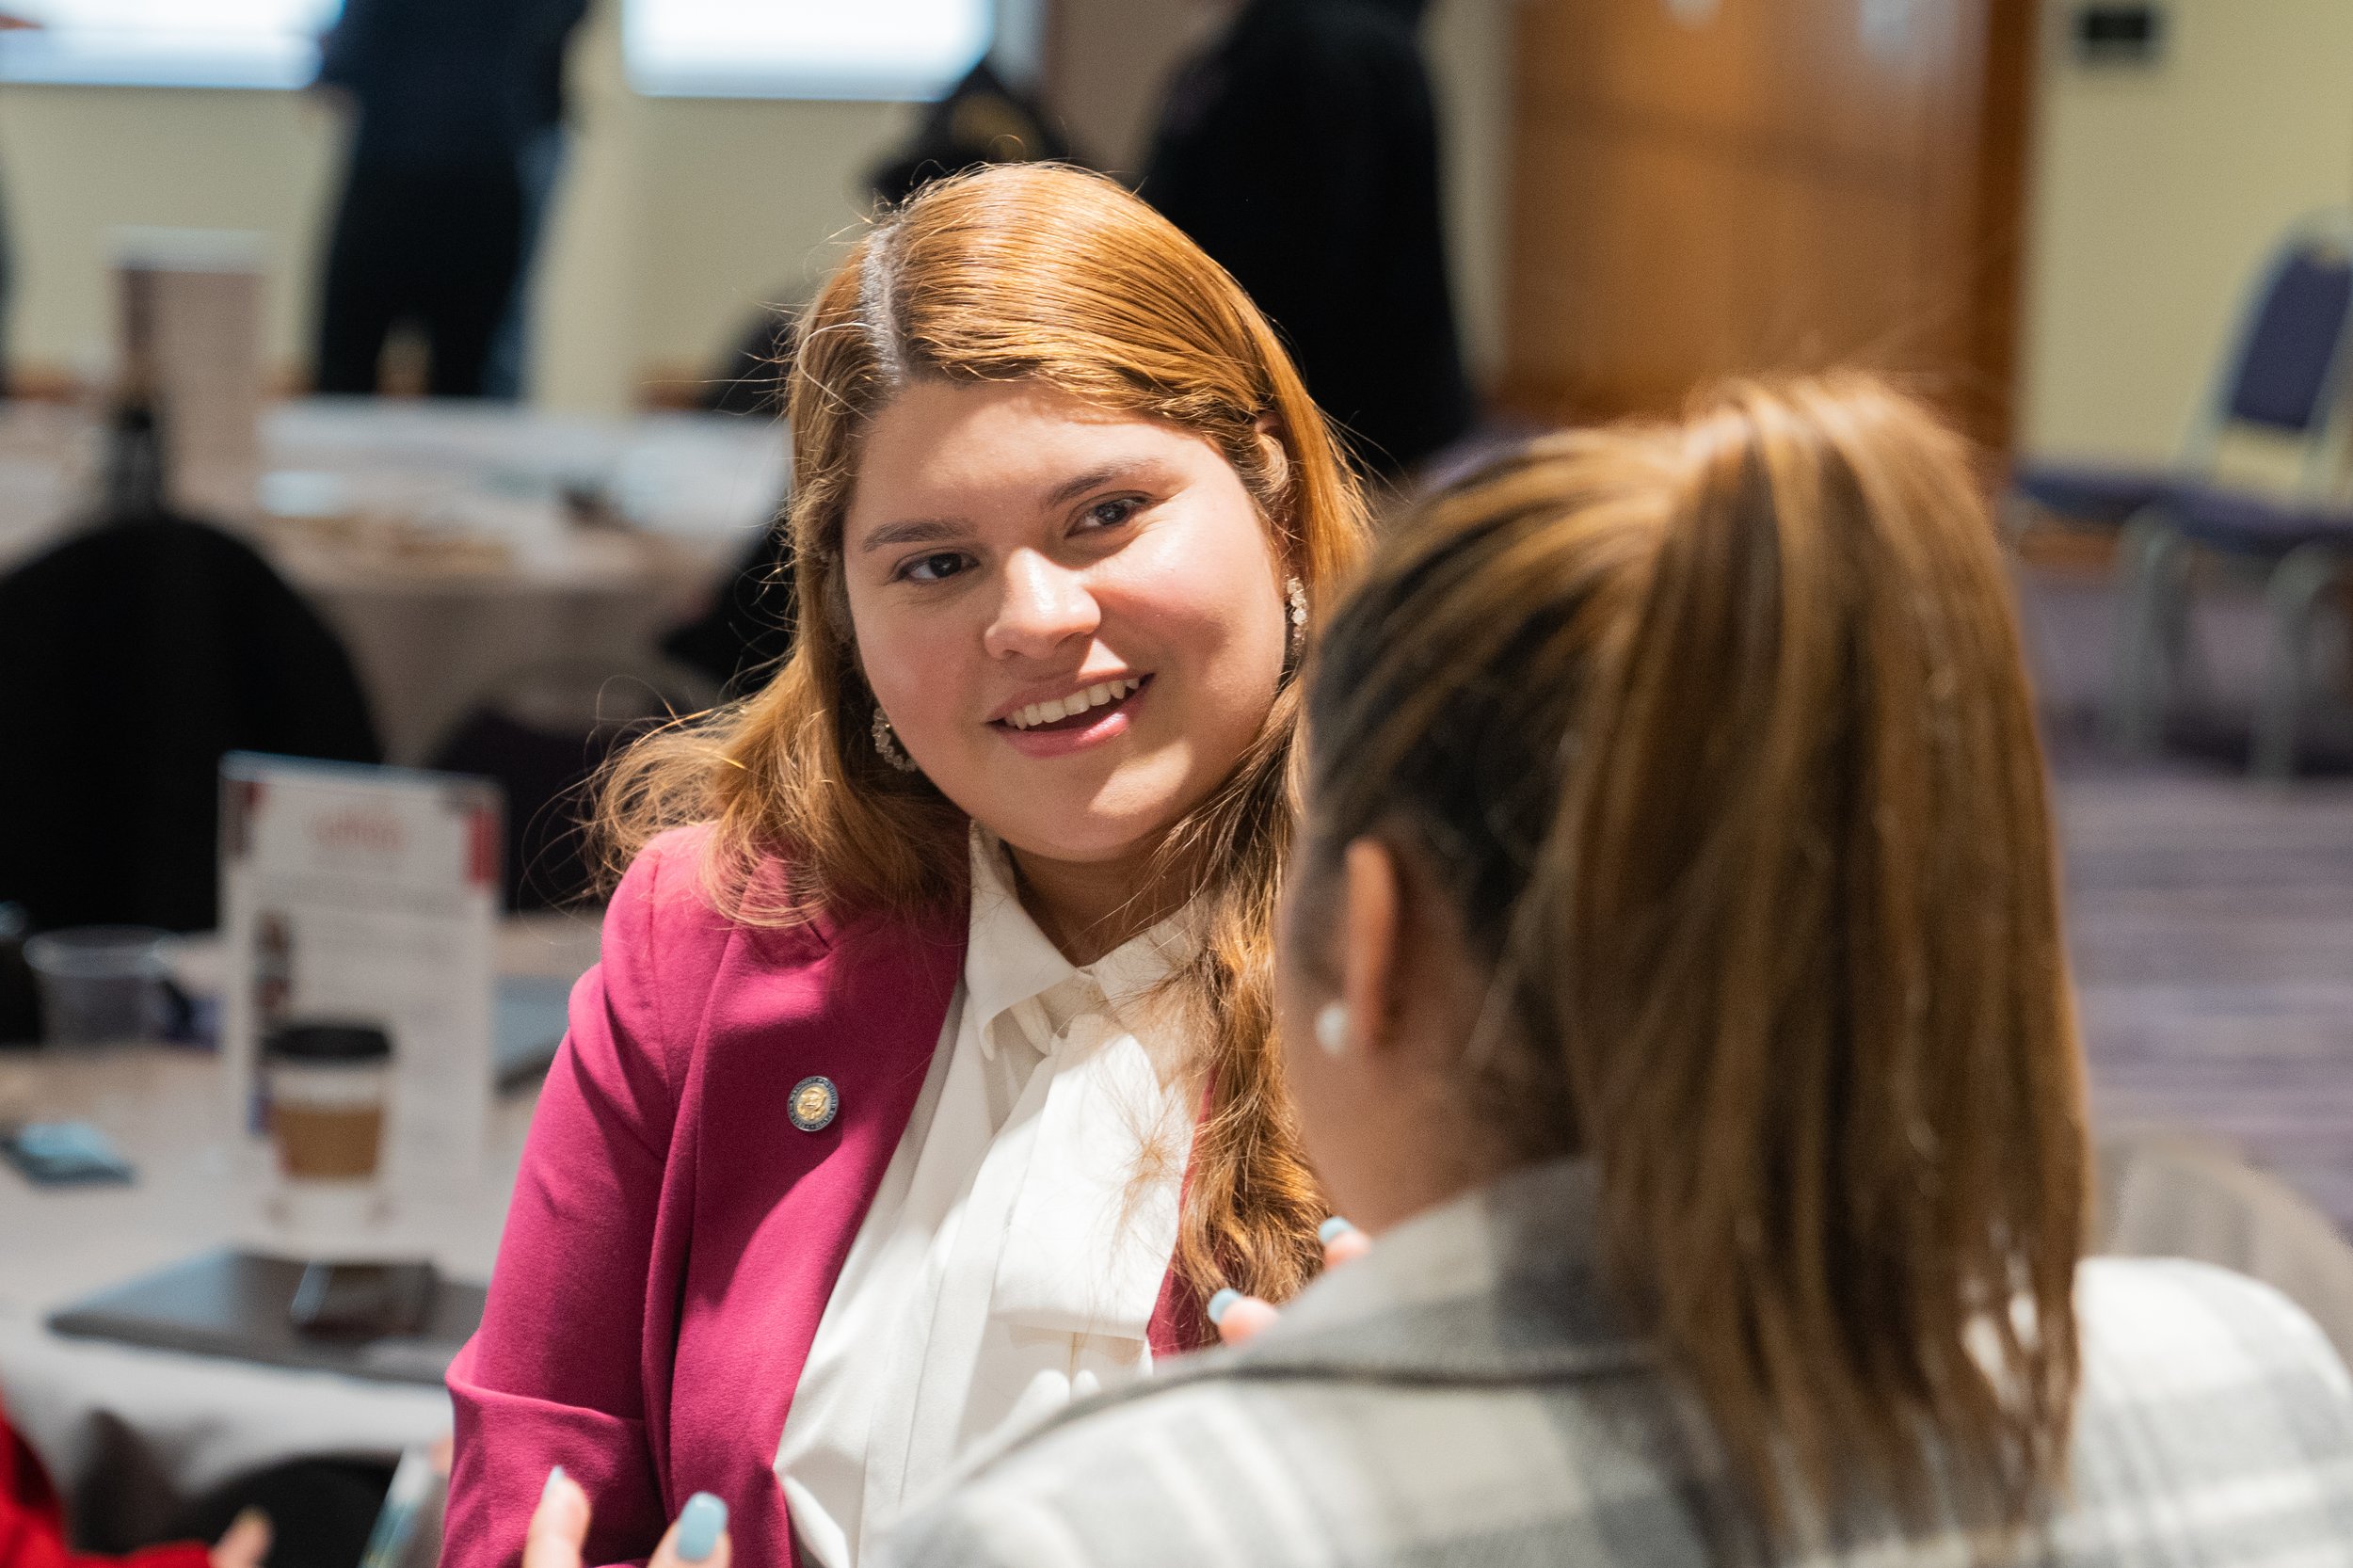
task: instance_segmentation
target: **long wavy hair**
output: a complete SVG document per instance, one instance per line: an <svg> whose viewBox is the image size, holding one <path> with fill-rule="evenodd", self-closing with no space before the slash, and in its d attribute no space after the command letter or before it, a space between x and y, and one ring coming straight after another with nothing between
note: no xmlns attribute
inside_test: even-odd
<svg viewBox="0 0 2353 1568"><path fill-rule="evenodd" d="M1093 404L1171 423L1209 440L1239 474L1287 569L1305 584L1311 622L1361 556L1368 532L1365 503L1349 463L1266 319L1223 270L1170 223L1108 179L1064 166L996 166L930 185L857 241L798 324L788 396L794 488L788 514L800 608L796 647L762 691L635 744L603 776L597 817L607 869L624 867L653 835L690 822L712 824L706 882L723 909L750 924L785 924L862 911L918 917L957 905L968 892L967 817L924 778L885 765L868 737L877 704L864 678L847 604L840 541L866 432L875 414L910 383L1035 380ZM1296 814L1289 758L1301 697L1288 670L1271 712L1229 777L1168 834L1157 852L1159 885L1191 900L1206 937L1173 988L1191 1020L1193 1085L1207 1100L1186 1184L1177 1264L1198 1288L1232 1285L1280 1300L1315 1268L1321 1201L1300 1155L1281 1085L1271 994L1273 909Z"/></svg>
<svg viewBox="0 0 2353 1568"><path fill-rule="evenodd" d="M1997 536L1965 445L1922 408L1879 382L1853 376L1723 389L1678 424L1557 435L1429 504L1334 616L1310 681L1308 830L1293 952L1318 952L1313 926L1351 839L1380 833L1419 854L1493 974L1459 1077L1481 1125L1527 1160L1581 1151L1596 1165L1605 1272L1704 1412L1771 1532L1853 1520L1862 1501L1919 1521L1943 1507L2021 1525L2061 1481L2079 1367L2072 1283L2086 1227L2084 1096L2042 760Z"/></svg>

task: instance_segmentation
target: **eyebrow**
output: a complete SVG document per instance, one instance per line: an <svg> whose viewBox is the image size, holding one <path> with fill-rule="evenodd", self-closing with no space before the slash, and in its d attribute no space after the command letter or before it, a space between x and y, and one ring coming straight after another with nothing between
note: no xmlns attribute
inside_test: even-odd
<svg viewBox="0 0 2353 1568"><path fill-rule="evenodd" d="M915 519L893 523L877 528L861 542L858 548L861 554L906 544L945 542L960 538L965 532L962 526L949 520L936 519Z"/></svg>
<svg viewBox="0 0 2353 1568"><path fill-rule="evenodd" d="M1046 504L1050 506L1063 504L1116 480L1157 469L1160 465L1152 457L1116 459L1077 475L1047 493Z"/></svg>
<svg viewBox="0 0 2353 1568"><path fill-rule="evenodd" d="M962 539L968 531L963 525L944 519L912 519L878 527L857 545L859 554L905 545L948 542ZM1152 457L1118 459L1083 472L1051 489L1045 497L1047 506L1060 505L1116 480L1157 470L1159 464Z"/></svg>

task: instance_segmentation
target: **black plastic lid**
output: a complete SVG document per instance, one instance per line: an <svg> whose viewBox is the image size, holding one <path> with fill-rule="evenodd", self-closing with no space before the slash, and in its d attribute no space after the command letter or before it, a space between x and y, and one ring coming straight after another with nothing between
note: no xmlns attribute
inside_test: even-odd
<svg viewBox="0 0 2353 1568"><path fill-rule="evenodd" d="M346 1021L297 1021L280 1026L266 1036L264 1050L271 1059L326 1064L364 1064L388 1059L392 1053L391 1040L383 1028L368 1023Z"/></svg>

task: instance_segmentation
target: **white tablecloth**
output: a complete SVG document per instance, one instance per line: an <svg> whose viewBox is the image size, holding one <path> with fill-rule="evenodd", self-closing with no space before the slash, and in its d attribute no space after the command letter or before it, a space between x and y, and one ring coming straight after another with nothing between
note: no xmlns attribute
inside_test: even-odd
<svg viewBox="0 0 2353 1568"><path fill-rule="evenodd" d="M42 1325L46 1314L81 1296L220 1245L270 1240L231 1187L220 1127L216 1057L176 1048L148 1047L0 1056L0 1119L88 1117L112 1134L139 1170L136 1186L34 1189L11 1169L0 1169L0 1392L11 1419L69 1489L97 1459L107 1428L128 1433L176 1494L190 1497L243 1471L309 1454L391 1456L447 1433L451 1419L446 1395L437 1388L386 1384L55 1336ZM429 1254L447 1273L477 1280L488 1278L536 1095L527 1092L501 1097L480 1181L462 1202L398 1218L390 1242ZM594 918L547 916L511 921L502 935L501 968L505 973L575 975L595 957Z"/></svg>
<svg viewBox="0 0 2353 1568"><path fill-rule="evenodd" d="M472 702L522 668L559 662L623 675L649 664L660 632L690 613L773 516L785 486L784 431L771 421L676 413L609 422L483 404L312 399L277 406L264 416L252 507L219 520L246 530L345 639L363 680L391 761L417 763ZM87 412L51 406L0 404L0 570L54 541L91 505L98 437ZM611 525L582 526L584 513Z"/></svg>

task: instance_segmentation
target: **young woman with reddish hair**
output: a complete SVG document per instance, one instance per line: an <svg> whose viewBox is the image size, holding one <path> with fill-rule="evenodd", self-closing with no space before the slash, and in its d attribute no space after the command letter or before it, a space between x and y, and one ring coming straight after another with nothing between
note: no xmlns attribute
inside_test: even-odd
<svg viewBox="0 0 2353 1568"><path fill-rule="evenodd" d="M626 870L536 1114L481 1331L451 1371L458 1434L445 1562L465 1568L514 1561L552 1465L595 1500L588 1560L643 1559L693 1492L716 1495L745 1560L846 1567L906 1499L980 1441L1207 1339L1200 1302L1225 1286L1284 1299L1312 1272L1323 1207L1291 1135L1273 1048L1271 924L1293 814L1288 770L1307 626L1361 551L1364 507L1343 458L1266 322L1231 280L1165 221L1109 181L1065 168L1005 166L929 187L856 244L799 326L790 392L800 621L795 652L757 696L640 744L609 778L603 826Z"/></svg>

